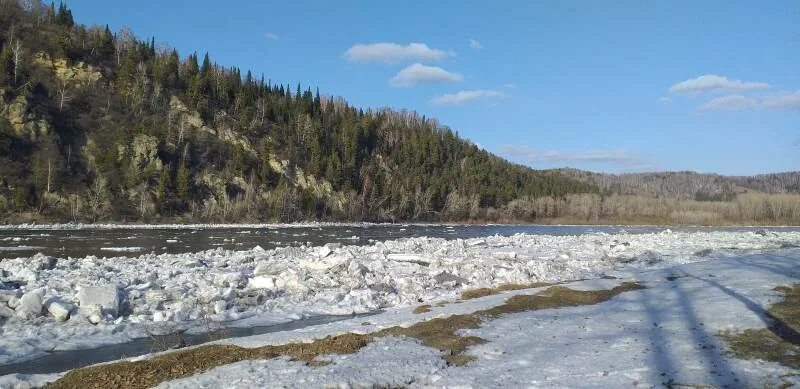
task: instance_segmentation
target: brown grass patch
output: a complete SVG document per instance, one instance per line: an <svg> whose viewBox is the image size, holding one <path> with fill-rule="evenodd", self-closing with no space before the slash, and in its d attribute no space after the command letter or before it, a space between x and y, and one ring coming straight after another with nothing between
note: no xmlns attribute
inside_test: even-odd
<svg viewBox="0 0 800 389"><path fill-rule="evenodd" d="M621 293L642 288L639 284L627 282L612 289L593 291L577 291L562 286L552 287L535 295L520 295L511 297L502 305L468 314L437 318L417 323L408 327L390 327L371 334L358 334L348 333L336 336L331 336L308 343L293 343L282 345L271 345L251 349L228 345L211 345L178 351L135 362L124 361L73 370L47 387L52 388L110 388L114 387L145 388L157 385L162 382L201 373L215 367L249 359L266 359L285 356L314 365L326 363L315 359L320 355L335 354L353 354L378 337L393 336L404 336L418 339L423 345L441 350L443 359L450 365L464 365L475 358L464 353L470 346L486 343L484 339L473 336L461 336L457 334L460 330L477 328L485 321L507 313L572 306L596 304L607 300Z"/></svg>
<svg viewBox="0 0 800 389"><path fill-rule="evenodd" d="M467 300L498 294L505 291L510 291L535 288L555 285L554 283L538 282L527 284L517 284L513 283L507 284L503 284L493 288L480 288L463 291L460 298L463 300Z"/></svg>
<svg viewBox="0 0 800 389"><path fill-rule="evenodd" d="M505 304L481 311L484 315L496 317L501 314L555 308L597 304L606 301L623 292L635 290L644 288L640 284L632 282L625 282L609 290L599 290L583 291L575 290L562 286L554 286L536 294L532 295L517 295L508 299Z"/></svg>
<svg viewBox="0 0 800 389"><path fill-rule="evenodd" d="M800 369L800 323L800 283L789 287L779 287L775 289L784 294L784 300L769 307L767 311L773 322L768 328L760 329L748 329L740 333L724 332L719 335L727 342L734 355L743 359L759 359L778 363L791 368Z"/></svg>
<svg viewBox="0 0 800 389"><path fill-rule="evenodd" d="M437 318L417 323L408 327L392 327L378 332L376 336L405 336L417 339L424 345L442 351L444 360L451 364L465 364L469 359L461 355L470 346L485 343L484 339L472 336L459 336L456 332L463 329L479 327L482 320L477 314L466 314L464 315L454 315L444 318Z"/></svg>
<svg viewBox="0 0 800 389"><path fill-rule="evenodd" d="M165 381L201 373L215 367L250 359L268 359L284 356L314 364L325 363L314 359L319 355L330 354L352 354L372 341L373 336L348 333L337 336L331 336L309 343L296 343L274 346L270 345L252 349L229 345L210 345L168 353L149 359L135 362L125 361L87 367L71 371L60 379L46 387L50 388L149 388Z"/></svg>
<svg viewBox="0 0 800 389"><path fill-rule="evenodd" d="M431 306L429 305L422 305L417 307L411 312L415 314L420 314L430 312L431 310Z"/></svg>

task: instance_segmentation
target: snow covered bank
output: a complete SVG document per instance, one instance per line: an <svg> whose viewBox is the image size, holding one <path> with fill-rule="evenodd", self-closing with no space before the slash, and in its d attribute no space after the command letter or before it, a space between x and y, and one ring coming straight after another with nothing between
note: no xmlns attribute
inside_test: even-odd
<svg viewBox="0 0 800 389"><path fill-rule="evenodd" d="M683 386L700 387L787 387L800 384L800 371L792 367L759 360L742 360L732 354L719 334L766 327L769 323L764 310L784 297L773 289L779 285L791 285L800 281L800 249L784 249L765 254L742 256L635 272L622 279L600 279L572 282L559 287L579 291L607 291L628 281L635 281L646 289L633 289L606 300L574 306L524 309L486 318L477 327L469 326L457 334L462 337L479 337L483 342L474 343L465 352L475 359L463 365L447 365L440 350L424 346L418 339L401 336L379 336L352 352L319 356L315 365L282 357L268 359L255 358L216 367L194 375L161 383L160 388L227 387L235 388L278 387L298 388L399 386L412 388L465 387L637 387ZM433 306L430 312L415 314L412 308L396 308L366 319L355 319L292 331L222 341L217 343L253 348L302 341L307 342L345 333L368 334L397 325L406 326L493 310L516 299L534 294L551 297L549 287L509 292L460 302ZM0 385L7 383L46 382L59 376L0 376ZM111 382L113 376L84 376L97 382ZM117 366L137 370L146 364Z"/></svg>
<svg viewBox="0 0 800 389"><path fill-rule="evenodd" d="M766 327L763 309L781 298L772 288L800 281L800 250L794 249L770 254L684 265L636 274L632 278L645 285L646 289L628 292L598 305L514 313L482 324L480 328L463 331L462 336L479 336L488 342L470 348L468 353L477 359L463 366L446 366L436 351L408 338L380 339L353 355L331 355L329 365L314 367L282 358L245 361L219 367L191 377L163 383L160 388L227 387L356 387L384 386L423 387L648 387L673 386L712 387L786 387L800 384L800 371L771 362L736 359L717 335L721 332ZM495 305L511 295L536 292L529 289L438 308L424 317L442 317ZM284 342L279 333L235 342L252 346ZM571 288L602 289L617 281L603 280L568 284ZM407 311L392 314L394 322L425 320ZM341 330L357 330L358 323L336 323ZM305 334L306 338L319 338L325 331Z"/></svg>
<svg viewBox="0 0 800 389"><path fill-rule="evenodd" d="M382 308L417 305L424 302L454 299L462 290L503 284L584 279L610 274L619 275L646 268L659 268L757 250L769 250L800 245L800 232L719 232L677 233L667 232L655 234L591 234L576 236L521 235L467 239L411 238L359 246L286 247L267 251L258 247L245 251L212 250L186 254L143 255L134 257L57 259L40 255L0 261L0 332L0 365L33 357L47 351L89 348L104 344L127 342L131 338L180 330L203 331L212 323L239 326L263 325L318 314L343 314L367 312Z"/></svg>

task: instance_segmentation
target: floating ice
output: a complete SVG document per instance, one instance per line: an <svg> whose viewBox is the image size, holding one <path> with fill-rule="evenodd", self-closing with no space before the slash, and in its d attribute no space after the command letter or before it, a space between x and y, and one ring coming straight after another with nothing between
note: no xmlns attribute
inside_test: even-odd
<svg viewBox="0 0 800 389"><path fill-rule="evenodd" d="M138 252L143 250L143 248L141 247L101 247L100 249L101 251L118 252Z"/></svg>
<svg viewBox="0 0 800 389"><path fill-rule="evenodd" d="M18 317L25 320L29 320L40 316L42 312L42 302L43 290L36 290L24 294L19 300L19 302L15 309L17 318Z"/></svg>
<svg viewBox="0 0 800 389"><path fill-rule="evenodd" d="M82 309L87 307L96 306L94 305L101 307L102 314L108 314L115 317L118 315L119 309L119 291L116 285L103 285L99 286L82 286L77 294L77 298Z"/></svg>
<svg viewBox="0 0 800 389"><path fill-rule="evenodd" d="M48 312L58 321L65 321L69 319L71 311L75 308L71 304L55 300L48 303L47 308Z"/></svg>
<svg viewBox="0 0 800 389"><path fill-rule="evenodd" d="M81 348L146 336L155 326L164 331L205 328L209 321L238 325L233 320L256 322L267 316L272 322L316 314L348 314L454 298L467 289L510 283L550 282L588 278L628 271L724 258L730 252L776 249L800 244L800 232L779 232L762 235L751 232L673 232L644 234L588 234L576 236L515 235L506 237L494 236L472 239L410 238L372 243L366 246L331 244L320 247L284 247L268 250L258 247L243 251L216 249L194 253L125 255L102 259L95 257L51 259L43 255L0 260L0 281L7 290L0 290L0 306L16 309L15 315L0 324L0 364L31 357L58 344L62 349ZM78 306L82 320L58 321L63 312L41 316L42 306L35 307L35 297L23 297L38 290L41 301L57 301ZM18 309L23 299L27 308ZM0 310L0 316L8 314L7 310ZM49 341L30 341L35 338Z"/></svg>

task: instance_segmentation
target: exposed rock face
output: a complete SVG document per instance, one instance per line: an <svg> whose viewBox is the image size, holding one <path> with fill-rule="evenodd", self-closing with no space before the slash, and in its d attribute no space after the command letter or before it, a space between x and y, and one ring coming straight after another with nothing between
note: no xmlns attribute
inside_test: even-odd
<svg viewBox="0 0 800 389"><path fill-rule="evenodd" d="M158 157L158 142L155 137L141 134L135 136L132 147L132 164L142 171L149 170L157 171L161 169L162 165L161 161Z"/></svg>
<svg viewBox="0 0 800 389"><path fill-rule="evenodd" d="M199 130L213 135L217 133L213 129L206 126L202 119L197 111L191 110L179 99L174 96L172 96L169 103L170 109L169 113L171 118L170 122L174 127L178 129L178 137L180 138L188 133L188 131Z"/></svg>
<svg viewBox="0 0 800 389"><path fill-rule="evenodd" d="M54 70L56 76L60 81L71 83L73 87L82 87L90 85L101 79L103 74L94 66L88 65L83 62L79 62L73 65L69 64L66 59L62 58L51 59L46 53L38 53L34 58L34 63Z"/></svg>
<svg viewBox="0 0 800 389"><path fill-rule="evenodd" d="M14 130L16 136L25 138L34 141L51 133L52 127L49 121L49 117L43 107L36 106L30 102L28 96L24 95L19 95L14 99L7 103L0 97L0 115L8 120ZM0 90L0 96L5 95L4 91Z"/></svg>

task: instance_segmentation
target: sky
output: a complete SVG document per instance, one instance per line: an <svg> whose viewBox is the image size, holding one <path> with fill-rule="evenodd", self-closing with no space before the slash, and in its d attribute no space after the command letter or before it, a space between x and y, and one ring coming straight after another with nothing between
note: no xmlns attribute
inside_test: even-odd
<svg viewBox="0 0 800 389"><path fill-rule="evenodd" d="M613 173L682 170L738 175L800 170L800 1L672 1L668 2L511 1L498 2L461 0L356 1L352 0L324 1L132 1L76 0L68 2L78 23L107 24L115 31L127 25L139 38L155 37L157 44L175 47L181 55L208 52L215 62L264 75L274 83L319 87L322 94L341 96L357 107L409 109L434 118L484 149L533 168L569 167Z"/></svg>

